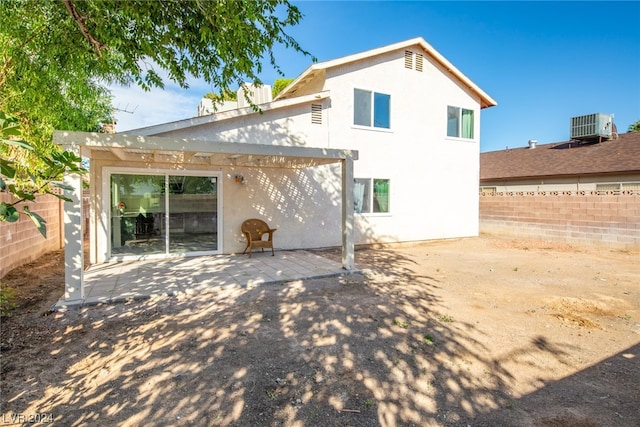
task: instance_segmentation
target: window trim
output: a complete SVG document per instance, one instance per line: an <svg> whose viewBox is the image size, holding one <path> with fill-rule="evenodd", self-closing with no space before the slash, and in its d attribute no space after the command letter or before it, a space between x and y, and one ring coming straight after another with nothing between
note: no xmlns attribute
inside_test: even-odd
<svg viewBox="0 0 640 427"><path fill-rule="evenodd" d="M635 187L640 187L640 181L619 181L617 182L600 182L596 183L595 187L595 191L599 194L607 194L607 192L613 192L613 194L620 194L625 191L638 191L640 194L640 190L636 190ZM611 188L605 188L609 186ZM612 188L615 186L617 188Z"/></svg>
<svg viewBox="0 0 640 427"><path fill-rule="evenodd" d="M107 224L111 231L112 208L111 203L111 176L115 174L140 175L164 175L167 184L170 176L202 176L217 177L217 219L218 249L214 251L195 251L186 256L193 256L213 254L221 254L224 247L224 214L223 205L224 195L223 190L224 178L223 172L218 169L192 169L187 170L169 169L158 166L147 169L138 167L118 166L104 166L101 173L102 181L101 186L103 195L107 195L98 206L98 219L102 224ZM167 259L185 255L168 253L148 255L122 256L112 254L111 240L110 233L98 233L97 246L97 258L107 262L147 259ZM165 202L168 206L169 193L165 192Z"/></svg>
<svg viewBox="0 0 640 427"><path fill-rule="evenodd" d="M477 140L475 136L476 133L475 128L476 120L476 116L475 109L462 107L453 105L447 105L446 118L446 138L448 139L464 141L476 142ZM449 122L450 118L449 116L451 108L455 108L457 111L457 130L457 135L449 135ZM460 136L463 134L465 112L471 112L472 123L471 130L471 137Z"/></svg>
<svg viewBox="0 0 640 427"><path fill-rule="evenodd" d="M355 194L354 194L354 215L367 216L392 216L391 191L390 192L391 183L391 179L389 178L358 177L354 177L354 193L355 193L355 189L356 180L364 181L364 180L368 181L369 192L368 197L367 203L370 211L364 212L360 212L356 211L356 198ZM375 182L380 180L387 181L389 186L387 203L388 207L386 212L374 212L373 210L375 193L374 188Z"/></svg>
<svg viewBox="0 0 640 427"><path fill-rule="evenodd" d="M392 132L391 112L392 108L391 94L380 92L374 90L361 87L353 87L352 95L353 105L353 112L351 124L351 127L357 129L369 130L387 132ZM370 106L369 117L369 125L356 124L356 91L367 92L369 93ZM386 118L390 126L386 127L375 126L376 110L376 95L381 95L388 98L388 113Z"/></svg>

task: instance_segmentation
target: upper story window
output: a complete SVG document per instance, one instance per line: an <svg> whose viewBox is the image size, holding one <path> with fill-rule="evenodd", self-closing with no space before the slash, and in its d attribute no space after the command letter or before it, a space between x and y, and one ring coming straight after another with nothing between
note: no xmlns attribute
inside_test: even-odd
<svg viewBox="0 0 640 427"><path fill-rule="evenodd" d="M390 129L390 95L359 89L354 89L354 125Z"/></svg>
<svg viewBox="0 0 640 427"><path fill-rule="evenodd" d="M447 136L469 139L474 139L474 112L475 111L452 106L447 106Z"/></svg>

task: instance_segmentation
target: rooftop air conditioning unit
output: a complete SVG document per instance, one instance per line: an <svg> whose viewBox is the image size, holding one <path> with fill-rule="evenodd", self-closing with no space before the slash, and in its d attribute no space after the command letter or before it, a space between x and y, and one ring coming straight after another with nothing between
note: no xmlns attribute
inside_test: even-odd
<svg viewBox="0 0 640 427"><path fill-rule="evenodd" d="M579 140L594 139L601 137L607 138L611 138L613 125L613 116L609 114L596 113L571 118L570 138Z"/></svg>

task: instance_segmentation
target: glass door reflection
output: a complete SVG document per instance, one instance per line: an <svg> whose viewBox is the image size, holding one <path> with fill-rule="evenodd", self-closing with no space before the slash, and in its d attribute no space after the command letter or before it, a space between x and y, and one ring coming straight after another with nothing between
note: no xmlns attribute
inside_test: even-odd
<svg viewBox="0 0 640 427"><path fill-rule="evenodd" d="M165 215L166 211L164 191L165 187L165 175L157 175L111 174L111 256L126 256L135 255L140 256L166 253Z"/></svg>
<svg viewBox="0 0 640 427"><path fill-rule="evenodd" d="M218 212L217 191L218 182L216 177L194 176L178 176L170 175L168 179L169 221L169 253L173 254L209 251L214 251L218 250L217 227Z"/></svg>

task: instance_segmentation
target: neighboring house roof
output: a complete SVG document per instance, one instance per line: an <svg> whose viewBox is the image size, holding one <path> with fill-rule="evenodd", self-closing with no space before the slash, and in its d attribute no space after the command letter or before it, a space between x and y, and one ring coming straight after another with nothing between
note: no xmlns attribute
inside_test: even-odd
<svg viewBox="0 0 640 427"><path fill-rule="evenodd" d="M312 65L276 96L275 100L285 99L295 96L307 83L315 80L319 77L323 78L326 70L330 68L341 66L345 64L359 61L398 50L405 49L412 47L420 47L424 52L438 63L450 74L473 92L479 96L481 109L497 105L497 102L494 100L474 83L422 38L418 37L413 39L351 55L336 59L318 63Z"/></svg>
<svg viewBox="0 0 640 427"><path fill-rule="evenodd" d="M498 103L490 97L431 46L423 38L419 37L402 42L333 60L314 64L308 68L290 84L278 94L272 102L260 104L259 108L263 111L286 107L298 104L313 102L329 97L329 92L323 89L326 70L335 67L363 60L395 51L415 47L421 48L424 52L443 68L443 72L449 73L455 79L478 96L481 108L494 106ZM156 135L166 132L209 123L249 114L259 114L253 108L249 107L182 120L126 131L133 135Z"/></svg>
<svg viewBox="0 0 640 427"><path fill-rule="evenodd" d="M480 157L480 182L548 177L556 177L636 173L640 173L640 132L618 134L617 139L612 139L597 143L581 143L577 140L539 145L534 148L527 147L482 153Z"/></svg>

